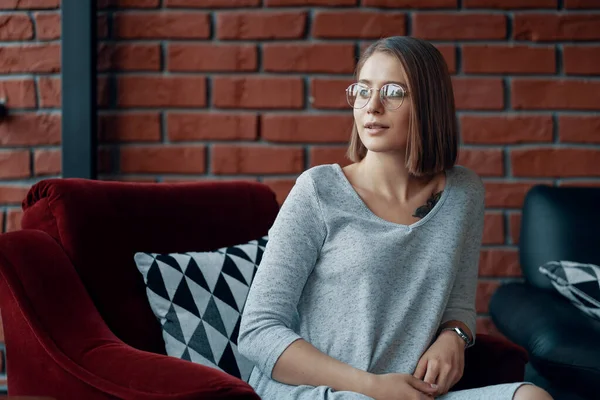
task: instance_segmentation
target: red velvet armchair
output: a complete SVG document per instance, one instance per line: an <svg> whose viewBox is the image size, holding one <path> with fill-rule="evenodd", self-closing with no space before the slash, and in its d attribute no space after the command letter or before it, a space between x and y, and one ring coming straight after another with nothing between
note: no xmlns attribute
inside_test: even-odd
<svg viewBox="0 0 600 400"><path fill-rule="evenodd" d="M143 280L134 263L133 256L136 251L157 252L203 251L245 242L266 234L278 211L274 195L266 185L251 182L147 183L130 183L65 179L50 179L34 185L23 202L22 230L0 235L0 309L3 317L7 355L8 390L10 395L45 395L61 399L259 399L258 395L243 381L211 368L166 356L160 327L148 304ZM477 345L467 350L465 374L455 389L523 380L527 356L523 349L503 340L485 335L477 335Z"/></svg>

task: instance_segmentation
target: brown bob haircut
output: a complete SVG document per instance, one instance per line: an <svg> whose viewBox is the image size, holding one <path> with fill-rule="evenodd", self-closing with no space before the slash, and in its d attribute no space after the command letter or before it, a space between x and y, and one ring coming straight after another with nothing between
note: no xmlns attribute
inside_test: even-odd
<svg viewBox="0 0 600 400"><path fill-rule="evenodd" d="M420 39L409 37L397 36L378 40L367 48L361 56L357 65L355 75L357 80L362 67L368 58L376 52L386 53L398 58L402 64L408 80L408 99L411 107L406 150L406 166L410 174L417 177L432 175L453 167L458 155L458 138L453 89L446 62L440 52L430 43ZM361 141L355 124L353 125L347 156L352 162L358 162L366 156L367 149Z"/></svg>

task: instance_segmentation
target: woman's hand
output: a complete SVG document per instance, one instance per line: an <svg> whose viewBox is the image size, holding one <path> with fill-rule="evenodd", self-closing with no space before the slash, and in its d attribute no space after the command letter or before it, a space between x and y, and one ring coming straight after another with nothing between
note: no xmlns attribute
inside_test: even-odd
<svg viewBox="0 0 600 400"><path fill-rule="evenodd" d="M436 340L422 356L419 361L413 376L418 379L421 379L430 384L437 384L438 388L434 394L436 397L444 394L459 381L463 374L464 368L464 362L465 342L455 333L451 331L443 331Z"/></svg>
<svg viewBox="0 0 600 400"><path fill-rule="evenodd" d="M431 385L409 374L389 373L390 374L371 375L367 390L364 394L376 400L428 400L433 399L433 395L436 391L437 387Z"/></svg>

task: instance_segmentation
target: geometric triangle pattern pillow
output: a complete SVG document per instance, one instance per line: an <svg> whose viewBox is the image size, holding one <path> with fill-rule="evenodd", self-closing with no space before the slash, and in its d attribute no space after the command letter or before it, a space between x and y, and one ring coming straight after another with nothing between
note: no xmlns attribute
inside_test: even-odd
<svg viewBox="0 0 600 400"><path fill-rule="evenodd" d="M596 319L600 320L600 267L593 264L585 264L569 261L551 261L539 267L539 271L548 277L555 288L558 292L571 301L571 303L588 315Z"/></svg>
<svg viewBox="0 0 600 400"><path fill-rule="evenodd" d="M172 356L218 369L247 382L254 365L238 352L237 345L241 316L251 284L261 260L268 239L266 236L247 243L219 249L214 251L162 254L139 252L134 257L138 269L143 276L150 305L155 315L160 321L167 354Z"/></svg>

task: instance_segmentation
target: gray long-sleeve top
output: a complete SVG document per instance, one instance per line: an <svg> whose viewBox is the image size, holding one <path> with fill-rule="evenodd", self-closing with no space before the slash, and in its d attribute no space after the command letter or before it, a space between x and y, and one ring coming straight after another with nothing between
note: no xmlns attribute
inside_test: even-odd
<svg viewBox="0 0 600 400"><path fill-rule="evenodd" d="M239 352L256 364L249 382L263 398L288 398L291 387L271 379L272 371L279 357L292 342L302 338L327 355L365 371L376 373L413 373L420 357L431 343L440 324L453 319L464 322L475 336L475 299L484 210L484 188L480 178L471 170L458 166L446 171L446 185L440 200L424 218L410 225L396 224L380 218L369 209L348 181L338 164L313 167L301 175L283 205L269 233L269 241L248 296L242 318L238 343Z"/></svg>

